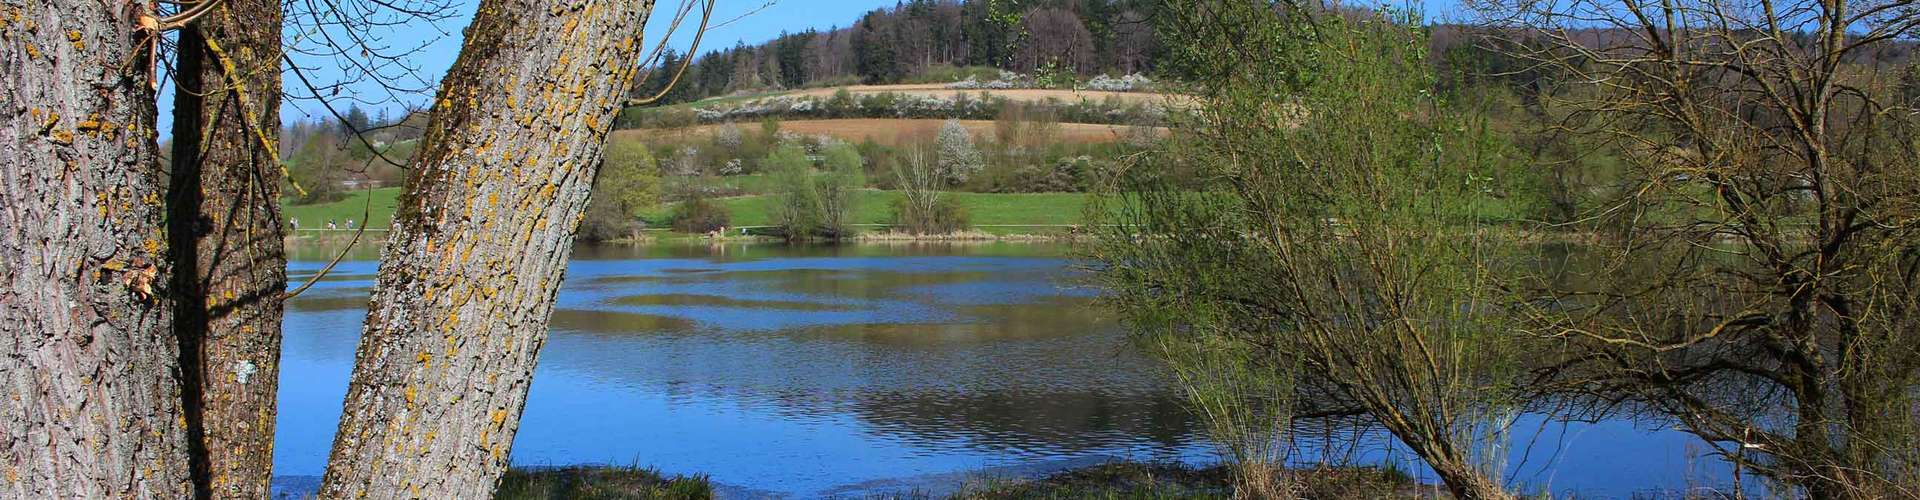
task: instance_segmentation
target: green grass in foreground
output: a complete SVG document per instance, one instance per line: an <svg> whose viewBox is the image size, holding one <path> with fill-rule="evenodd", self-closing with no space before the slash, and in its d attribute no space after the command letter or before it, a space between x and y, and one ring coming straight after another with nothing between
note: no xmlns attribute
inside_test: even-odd
<svg viewBox="0 0 1920 500"><path fill-rule="evenodd" d="M1067 499L1136 499L1223 500L1235 497L1232 476L1224 466L1199 468L1176 464L1117 462L1065 470L1035 479L990 479L971 481L957 492L942 497L918 492L868 497L918 499L946 498L956 500ZM513 469L506 474L494 498L504 500L589 499L709 499L715 494L711 484L704 476L668 478L653 470L634 467L576 466L550 469ZM1276 471L1275 483L1300 498L1366 498L1399 499L1429 498L1425 486L1394 470L1368 467L1314 468Z"/></svg>
<svg viewBox="0 0 1920 500"><path fill-rule="evenodd" d="M710 482L703 476L667 478L655 470L635 467L599 466L574 466L548 469L510 469L503 478L494 496L495 500L602 499L606 500L649 499L711 499L714 495Z"/></svg>
<svg viewBox="0 0 1920 500"><path fill-rule="evenodd" d="M1033 480L989 481L970 485L950 498L961 500L1061 499L1097 498L1106 499L1172 499L1191 500L1257 497L1261 495L1236 494L1233 477L1228 468L1219 465L1201 468L1177 464L1115 462L1063 471ZM1423 485L1397 470L1374 467L1311 467L1275 471L1271 484L1289 493L1291 498L1335 498L1414 499L1432 497L1422 493Z"/></svg>

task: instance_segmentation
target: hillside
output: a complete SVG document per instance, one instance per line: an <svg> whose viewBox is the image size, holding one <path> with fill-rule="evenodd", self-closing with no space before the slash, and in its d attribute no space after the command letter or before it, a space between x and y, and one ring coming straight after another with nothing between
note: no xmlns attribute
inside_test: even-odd
<svg viewBox="0 0 1920 500"><path fill-rule="evenodd" d="M828 136L855 143L871 140L886 147L931 140L946 120L936 119L832 119L828 120L789 120L780 122L780 130L806 136ZM638 141L649 142L702 140L712 135L714 130L722 125L707 124L673 128L650 128L614 131L609 141ZM1059 142L1085 144L1119 142L1134 132L1134 127L1119 125L1060 123L1056 138ZM978 137L993 137L995 124L992 120L957 120ZM1167 134L1165 127L1144 128L1157 136Z"/></svg>
<svg viewBox="0 0 1920 500"><path fill-rule="evenodd" d="M1012 2L981 0L914 0L870 11L845 27L787 33L762 44L722 47L694 56L668 53L656 67L673 68L686 64L688 70L661 104L674 104L762 89L790 89L821 86L955 81L942 76L1000 70L1032 74L1098 75L1153 74L1164 50L1155 29L1157 2L1138 0L1035 1ZM636 82L635 95L650 95L665 87L673 71L654 71L643 81Z"/></svg>
<svg viewBox="0 0 1920 500"><path fill-rule="evenodd" d="M997 96L1020 102L1040 102L1050 99L1066 102L1097 101L1117 99L1125 103L1159 103L1169 99L1168 95L1149 92L1133 92L1057 89L995 89L987 90L950 88L947 83L924 83L919 84L864 85L812 88L763 94L764 98L782 96L827 98L842 90L846 91L856 96L885 93L922 97L943 98L952 96L958 93ZM725 100L729 98L716 98L689 103L694 107Z"/></svg>

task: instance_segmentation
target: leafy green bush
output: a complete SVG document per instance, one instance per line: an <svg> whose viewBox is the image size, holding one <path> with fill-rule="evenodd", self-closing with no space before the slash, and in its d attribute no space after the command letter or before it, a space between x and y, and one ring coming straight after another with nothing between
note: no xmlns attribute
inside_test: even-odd
<svg viewBox="0 0 1920 500"><path fill-rule="evenodd" d="M775 149L763 162L773 175L779 188L774 216L784 235L791 240L814 239L838 239L851 235L852 191L865 183L860 161L850 146L836 145L830 148L828 171L816 173L803 145L795 143L785 143Z"/></svg>
<svg viewBox="0 0 1920 500"><path fill-rule="evenodd" d="M730 225L730 213L724 206L711 202L705 197L693 197L674 206L669 217L669 223L674 230L683 233L708 233Z"/></svg>
<svg viewBox="0 0 1920 500"><path fill-rule="evenodd" d="M341 146L339 137L323 132L310 139L292 156L288 159L289 175L286 180L291 184L283 192L293 197L296 204L314 204L335 202L346 197L340 183L348 178L346 169L351 161L349 150ZM296 185L300 189L291 189Z"/></svg>
<svg viewBox="0 0 1920 500"><path fill-rule="evenodd" d="M928 161L924 151L913 149L906 151L905 158L893 163L894 186L901 191L902 196L892 202L892 230L918 234L949 234L967 227L967 212L940 190L945 182L939 167Z"/></svg>
<svg viewBox="0 0 1920 500"><path fill-rule="evenodd" d="M760 126L762 138L770 143L778 140L781 124L778 117L768 116L762 120Z"/></svg>
<svg viewBox="0 0 1920 500"><path fill-rule="evenodd" d="M1147 178L1124 178L1086 211L1102 217L1091 252L1108 297L1138 338L1156 344L1214 439L1232 456L1239 496L1267 498L1292 489L1269 481L1268 471L1285 464L1286 452L1265 445L1288 433L1289 401L1348 404L1427 463L1457 498L1510 499L1501 475L1510 424L1523 406L1515 388L1533 380L1519 367L1536 348L1499 305L1527 301L1493 277L1527 255L1518 239L1492 231L1485 218L1497 201L1482 185L1509 160L1471 111L1435 98L1420 18L1404 11L1330 14L1223 0L1190 0L1171 4L1169 12L1209 14L1170 18L1170 65L1194 73L1200 110L1182 123L1167 152L1203 166L1198 189Z"/></svg>
<svg viewBox="0 0 1920 500"><path fill-rule="evenodd" d="M657 203L660 191L660 175L658 165L651 151L642 143L635 141L611 141L605 149L602 166L599 170L593 187L596 198L608 197L630 213Z"/></svg>
<svg viewBox="0 0 1920 500"><path fill-rule="evenodd" d="M579 226L576 238L583 241L594 242L612 241L624 238L636 238L644 224L629 211L623 209L621 204L596 195L589 204Z"/></svg>
<svg viewBox="0 0 1920 500"><path fill-rule="evenodd" d="M593 187L593 193L578 232L578 238L588 241L602 241L637 237L644 224L633 215L640 209L654 205L659 200L660 182L658 166L650 150L642 143L630 141L613 141L606 147L602 164Z"/></svg>
<svg viewBox="0 0 1920 500"><path fill-rule="evenodd" d="M847 89L843 88L837 90L827 101L823 107L828 118L849 118L857 115L859 111L858 103Z"/></svg>
<svg viewBox="0 0 1920 500"><path fill-rule="evenodd" d="M966 229L969 225L969 215L965 208L949 197L938 197L932 200L931 205L918 205L903 197L894 199L891 203L892 213L890 225L893 230L919 235L929 235L950 234Z"/></svg>

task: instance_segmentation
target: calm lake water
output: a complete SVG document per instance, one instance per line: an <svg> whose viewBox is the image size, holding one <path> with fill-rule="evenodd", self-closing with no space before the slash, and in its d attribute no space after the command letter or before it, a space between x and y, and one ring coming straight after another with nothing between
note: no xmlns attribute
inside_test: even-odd
<svg viewBox="0 0 1920 500"><path fill-rule="evenodd" d="M1211 462L1216 459L1196 422L1152 362L1133 351L1109 314L1094 305L1095 291L1082 286L1064 247L1052 245L999 243L956 245L870 245L794 248L774 245L582 247L574 253L511 457L517 466L608 464L651 466L671 474L707 474L731 497L865 495L909 490L944 491L983 474L1022 476L1115 459ZM345 261L321 283L287 305L275 467L283 489L297 490L322 473L340 411L377 261ZM1510 463L1512 481L1529 489L1611 498L1725 482L1726 469L1687 436L1625 423L1563 424L1521 418ZM292 281L301 282L323 266L326 252L300 247L289 267ZM1368 461L1398 460L1389 446L1369 445L1359 453Z"/></svg>

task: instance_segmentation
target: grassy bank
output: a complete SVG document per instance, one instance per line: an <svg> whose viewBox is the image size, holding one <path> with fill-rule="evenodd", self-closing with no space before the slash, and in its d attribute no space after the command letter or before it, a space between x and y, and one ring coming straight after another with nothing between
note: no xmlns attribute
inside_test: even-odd
<svg viewBox="0 0 1920 500"><path fill-rule="evenodd" d="M654 470L634 467L575 466L549 469L511 469L503 478L494 496L496 500L622 499L705 499L714 497L712 485L705 477L666 477Z"/></svg>
<svg viewBox="0 0 1920 500"><path fill-rule="evenodd" d="M1232 477L1227 469L1221 466L1198 468L1175 464L1118 462L1072 469L1033 479L1000 479L973 481L948 496L913 492L867 497L882 498L981 500L1106 498L1111 499L1233 499ZM514 469L505 476L494 498L504 500L590 499L705 499L714 497L714 486L704 477L667 477L645 468L582 466L546 469ZM1319 468L1278 472L1277 480L1298 498L1368 498L1397 499L1432 498L1430 489L1395 471L1375 468Z"/></svg>
<svg viewBox="0 0 1920 500"><path fill-rule="evenodd" d="M1032 480L1001 481L970 485L950 498L964 500L1060 499L1098 498L1117 499L1235 499L1232 473L1224 466L1197 468L1183 465L1128 462L1117 462L1068 470ZM1430 488L1395 470L1369 467L1340 467L1277 471L1273 484L1282 485L1290 498L1318 499L1325 498L1412 499L1433 497L1427 493Z"/></svg>
<svg viewBox="0 0 1920 500"><path fill-rule="evenodd" d="M977 225L1036 224L1043 225L1080 223L1087 196L1079 193L1041 193L1019 194L981 193L950 193L946 194L967 211L970 223ZM731 212L733 226L750 226L771 225L775 223L773 212L778 198L770 195L751 195L718 200ZM902 197L898 191L862 190L856 192L852 219L855 224L883 224L890 220L893 201ZM663 222L661 213L651 214L650 222Z"/></svg>
<svg viewBox="0 0 1920 500"><path fill-rule="evenodd" d="M968 211L971 223L980 226L980 232L992 234L1025 234L1058 232L1059 228L1050 228L1045 226L1079 224L1087 195L1078 193L1001 194L997 193L949 193L951 197ZM343 230L347 219L360 223L371 197L371 214L366 221L374 228L384 228L390 224L400 188L383 188L369 191L355 191L342 200L322 204L284 206L287 218L299 220L302 228L315 229L324 227L328 220L336 221ZM753 195L716 200L731 212L733 226L762 226L775 224L773 213L775 198L767 195ZM891 218L891 203L902 195L897 191L863 190L857 192L853 221L859 224L884 224ZM663 207L640 215L655 227L665 227L668 207ZM1036 225L1029 227L1006 227L1010 225ZM323 233L306 233L301 236L313 236Z"/></svg>
<svg viewBox="0 0 1920 500"><path fill-rule="evenodd" d="M1047 235L1064 233L1067 225L1085 224L1084 211L1089 195L1082 193L983 193L953 192L945 194L966 210L973 233L995 236L1016 235ZM315 229L323 227L328 220L334 220L344 229L346 219L360 221L370 195L372 201L370 221L373 228L385 228L390 224L400 188L384 188L368 191L355 191L342 200L321 204L284 206L286 216L299 219L302 228ZM777 197L762 194L715 199L731 213L731 226L770 226L776 223L773 215ZM885 224L890 221L893 201L902 197L899 191L865 189L856 192L852 223L866 225ZM1514 220L1523 209L1506 200L1502 200L1489 211L1492 220ZM653 227L667 228L670 204L637 215ZM739 176L740 189L751 192L768 190L772 181L764 176ZM302 237L320 236L329 233L303 232ZM874 227L866 227L870 231L880 231Z"/></svg>
<svg viewBox="0 0 1920 500"><path fill-rule="evenodd" d="M303 229L323 229L328 221L333 220L344 230L346 221L350 219L359 223L370 223L369 227L382 228L389 226L396 208L396 198L400 191L397 187L349 191L343 199L328 203L301 205L283 205L283 212L288 221L297 220ZM370 197L372 202L371 208L366 205Z"/></svg>

